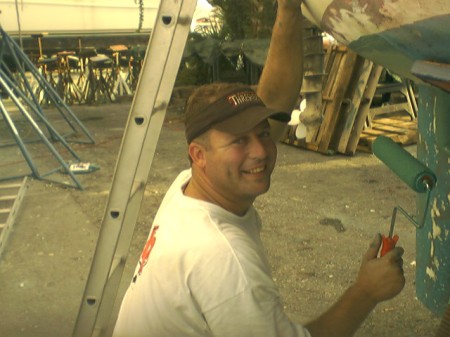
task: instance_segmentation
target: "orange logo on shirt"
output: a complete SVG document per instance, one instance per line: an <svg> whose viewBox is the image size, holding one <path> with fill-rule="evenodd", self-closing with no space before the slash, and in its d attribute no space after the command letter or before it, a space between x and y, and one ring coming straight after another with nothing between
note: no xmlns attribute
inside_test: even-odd
<svg viewBox="0 0 450 337"><path fill-rule="evenodd" d="M153 248L156 240L156 231L158 230L159 226L154 226L152 230L151 234L143 249L139 262L140 267L138 271L138 275L142 275L141 274L144 268L147 263L148 259ZM133 279L135 282L137 274Z"/></svg>

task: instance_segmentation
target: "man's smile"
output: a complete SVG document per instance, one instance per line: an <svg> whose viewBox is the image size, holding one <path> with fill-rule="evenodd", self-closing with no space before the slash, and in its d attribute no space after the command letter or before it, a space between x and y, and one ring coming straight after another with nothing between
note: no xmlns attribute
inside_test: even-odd
<svg viewBox="0 0 450 337"><path fill-rule="evenodd" d="M266 167L267 166L260 166L262 167L253 168L249 170L243 170L244 173L249 174L257 174L262 172L265 171Z"/></svg>

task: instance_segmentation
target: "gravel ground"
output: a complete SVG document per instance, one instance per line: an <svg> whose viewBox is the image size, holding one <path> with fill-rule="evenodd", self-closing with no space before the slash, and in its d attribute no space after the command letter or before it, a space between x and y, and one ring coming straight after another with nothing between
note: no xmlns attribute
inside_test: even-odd
<svg viewBox="0 0 450 337"><path fill-rule="evenodd" d="M279 163L274 173L271 191L255 201L264 221L263 239L266 245L276 281L284 298L287 313L297 322L305 322L327 309L355 279L362 255L377 232L387 233L393 208L397 204L413 212L415 205L415 194L371 154L359 153L352 157L323 155L284 144L279 144ZM83 161L96 164L100 169L92 173L77 176L84 190L67 187L51 181L30 179L24 200L0 263L0 337L61 337L70 336L76 319L107 200L122 135L130 105L130 101L100 106L74 106L73 110L96 140L95 144L74 144L73 148ZM407 283L402 293L394 299L380 304L368 318L355 336L360 337L429 337L434 336L440 321L415 298L415 228L400 216L396 226L401 245L405 248L404 266ZM184 143L183 127L177 110L170 110L166 119L157 149L130 252L128 271L132 269L149 230L149 226L159 203L172 180L180 170L188 166ZM27 171L26 166L16 147L1 148L0 177ZM36 162L44 167L52 161L48 151L35 143ZM69 176L56 173L49 177L70 182Z"/></svg>

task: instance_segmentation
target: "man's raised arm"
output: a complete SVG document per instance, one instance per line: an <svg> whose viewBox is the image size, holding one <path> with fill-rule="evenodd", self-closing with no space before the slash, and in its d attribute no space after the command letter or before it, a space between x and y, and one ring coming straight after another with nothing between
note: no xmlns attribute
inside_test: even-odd
<svg viewBox="0 0 450 337"><path fill-rule="evenodd" d="M257 92L267 106L271 108L289 112L293 109L297 101L302 82L303 74L303 18L301 10L301 0L278 0L278 9L266 62L259 82Z"/></svg>

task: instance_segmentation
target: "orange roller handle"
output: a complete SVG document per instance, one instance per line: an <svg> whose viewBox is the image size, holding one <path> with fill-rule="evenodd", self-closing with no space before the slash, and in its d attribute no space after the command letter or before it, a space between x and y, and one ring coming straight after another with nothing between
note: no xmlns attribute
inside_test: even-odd
<svg viewBox="0 0 450 337"><path fill-rule="evenodd" d="M383 256L390 251L395 247L398 240L399 240L399 236L397 235L392 236L394 237L387 237L384 235L382 235L382 245L380 255L381 258Z"/></svg>

